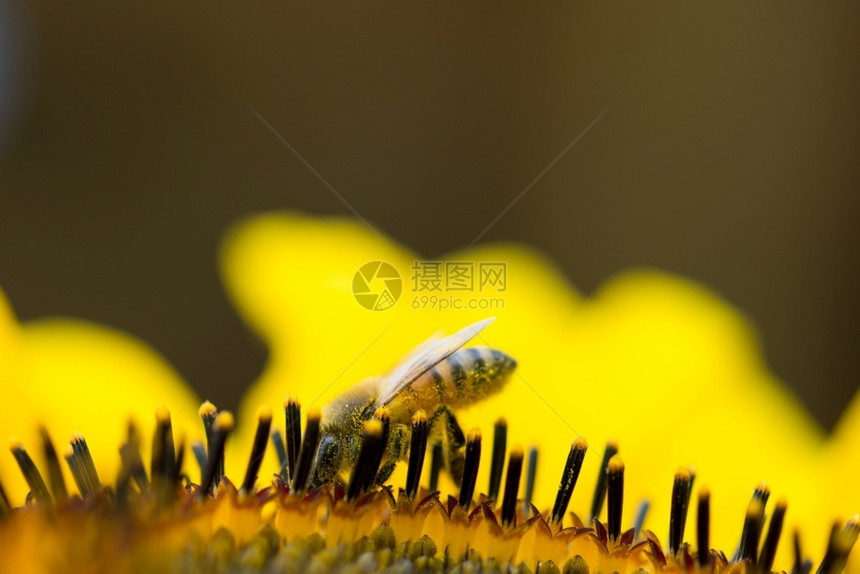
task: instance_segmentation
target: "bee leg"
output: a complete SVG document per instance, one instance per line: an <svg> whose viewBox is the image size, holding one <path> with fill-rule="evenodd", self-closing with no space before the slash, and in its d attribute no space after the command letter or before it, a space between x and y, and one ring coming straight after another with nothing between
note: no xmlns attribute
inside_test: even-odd
<svg viewBox="0 0 860 574"><path fill-rule="evenodd" d="M446 406L445 408L446 412L448 428L448 433L447 435L449 444L449 448L453 448L458 449L464 445L466 441L464 433L457 420L452 410Z"/></svg>
<svg viewBox="0 0 860 574"><path fill-rule="evenodd" d="M332 435L325 435L320 441L311 472L307 488L311 490L335 479L341 466L344 455L337 440ZM306 485L299 485L301 489Z"/></svg>
<svg viewBox="0 0 860 574"><path fill-rule="evenodd" d="M444 416L446 420L445 436L450 444L455 448L462 447L465 443L465 436L459 424L453 411L446 405L439 405L428 419L428 428L433 429L438 419Z"/></svg>
<svg viewBox="0 0 860 574"><path fill-rule="evenodd" d="M408 440L407 431L407 425L400 424L396 424L391 427L389 438L385 450L385 460L378 471L375 480L375 484L382 485L390 477L399 461L406 457Z"/></svg>
<svg viewBox="0 0 860 574"><path fill-rule="evenodd" d="M450 474L456 485L461 485L465 462L465 458L462 452L462 448L465 443L465 436L462 429L459 424L453 411L447 405L440 405L433 413L428 422L428 426L434 424L437 419L444 415L446 420L445 434L446 454L446 464Z"/></svg>
<svg viewBox="0 0 860 574"><path fill-rule="evenodd" d="M385 482L391 475L395 469L397 461L391 460L384 462L377 473L375 481L377 485L383 485Z"/></svg>
<svg viewBox="0 0 860 574"><path fill-rule="evenodd" d="M446 462L450 474L456 486L460 487L461 486L465 468L465 457L463 451L460 449L452 449L449 442L449 448L447 449Z"/></svg>

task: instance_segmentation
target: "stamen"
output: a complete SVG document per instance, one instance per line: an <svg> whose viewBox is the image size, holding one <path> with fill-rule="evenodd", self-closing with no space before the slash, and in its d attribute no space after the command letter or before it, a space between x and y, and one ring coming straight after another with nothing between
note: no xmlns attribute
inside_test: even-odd
<svg viewBox="0 0 860 574"><path fill-rule="evenodd" d="M7 515L11 511L11 507L7 496L5 490L0 482L0 517Z"/></svg>
<svg viewBox="0 0 860 574"><path fill-rule="evenodd" d="M191 449L194 455L199 468L201 479L201 483L207 464L207 454L205 445L199 440L194 440L191 444Z"/></svg>
<svg viewBox="0 0 860 574"><path fill-rule="evenodd" d="M764 527L765 518L765 514L764 510L767 504L770 494L770 490L766 483L762 482L754 491L753 497L759 498L762 503L762 512L760 518L759 528L759 532L763 531Z"/></svg>
<svg viewBox="0 0 860 574"><path fill-rule="evenodd" d="M791 570L792 574L804 574L805 570L806 570L802 551L799 532L795 529L793 537L794 557L794 564Z"/></svg>
<svg viewBox="0 0 860 574"><path fill-rule="evenodd" d="M515 445L511 450L508 462L508 467L501 513L502 520L502 524L506 526L515 525L516 511L516 501L521 475L524 454L521 446Z"/></svg>
<svg viewBox="0 0 860 574"><path fill-rule="evenodd" d="M174 468L176 456L175 447L172 430L172 423L169 411L162 405L158 405L155 411L156 427L153 439L150 472L154 482L162 478L166 479L174 474Z"/></svg>
<svg viewBox="0 0 860 574"><path fill-rule="evenodd" d="M168 501L174 499L175 489L175 482L173 478L176 474L175 464L176 460L176 453L172 429L172 423L169 411L162 405L158 405L155 410L156 426L152 441L152 446L150 472L152 479L152 489L160 500Z"/></svg>
<svg viewBox="0 0 860 574"><path fill-rule="evenodd" d="M754 496L750 502L746 512L739 550L740 560L746 560L751 566L755 566L757 562L757 552L760 535L762 518L764 511L764 504L761 498Z"/></svg>
<svg viewBox="0 0 860 574"><path fill-rule="evenodd" d="M35 465L32 459L21 443L17 441L13 441L10 447L12 453L27 483L37 502L41 503L50 504L52 500L47 487L41 475Z"/></svg>
<svg viewBox="0 0 860 574"><path fill-rule="evenodd" d="M55 448L45 427L41 427L40 432L46 461L48 468L48 479L53 499L58 503L65 501L68 497L68 494L60 463Z"/></svg>
<svg viewBox="0 0 860 574"><path fill-rule="evenodd" d="M211 444L214 428L214 421L217 415L217 409L214 404L209 401L205 401L199 408L198 413L203 423L206 438L208 444Z"/></svg>
<svg viewBox="0 0 860 574"><path fill-rule="evenodd" d="M64 451L64 457L71 472L76 485L82 497L86 497L90 492L89 486L87 484L86 479L74 450L71 445Z"/></svg>
<svg viewBox="0 0 860 574"><path fill-rule="evenodd" d="M579 436L571 445L560 483L558 491L552 511L550 522L560 524L566 512L581 470L583 462L588 446L585 440Z"/></svg>
<svg viewBox="0 0 860 574"><path fill-rule="evenodd" d="M617 442L613 439L610 439L606 446L600 468L597 482L595 487L590 514L589 523L591 523L599 516L602 509L604 499L606 495L607 486L606 479L607 466L610 459L617 454L618 450Z"/></svg>
<svg viewBox="0 0 860 574"><path fill-rule="evenodd" d="M372 462L371 467L375 469L373 472L368 474L366 478L365 483L362 487L363 492L370 490L374 484L375 480L388 444L390 432L390 420L391 422L390 410L386 407L381 407L376 410L374 417L382 423L382 432L380 440L380 447L378 451L376 459Z"/></svg>
<svg viewBox="0 0 860 574"><path fill-rule="evenodd" d="M80 433L75 432L70 442L80 473L81 472L87 486L87 494L92 494L96 492L102 487L96 470L94 462L85 438ZM85 496L84 492L80 493Z"/></svg>
<svg viewBox="0 0 860 574"><path fill-rule="evenodd" d="M671 554L676 554L679 550L683 540L692 481L692 479L689 469L681 467L675 474L671 502L668 548Z"/></svg>
<svg viewBox="0 0 860 574"><path fill-rule="evenodd" d="M206 438L207 460L212 449L215 431L215 427L214 423L218 413L217 408L210 401L205 401L199 409L198 413L201 418L204 428ZM225 473L223 459L221 464L217 470L216 479L216 484L219 484L221 479Z"/></svg>
<svg viewBox="0 0 860 574"><path fill-rule="evenodd" d="M129 511L130 506L129 501L129 495L131 491L131 482L132 478L127 467L123 465L120 469L115 485L115 508L118 514L122 515L126 515Z"/></svg>
<svg viewBox="0 0 860 574"><path fill-rule="evenodd" d="M645 517L648 516L648 511L651 507L651 501L645 498L639 504L636 508L636 511L633 516L633 540L638 540L639 536L642 532L642 527L645 523Z"/></svg>
<svg viewBox="0 0 860 574"><path fill-rule="evenodd" d="M294 395L288 395L285 400L284 404L285 414L285 434L286 442L287 472L290 479L295 476L297 460L299 456L299 450L302 443L301 414L300 404Z"/></svg>
<svg viewBox="0 0 860 574"><path fill-rule="evenodd" d="M760 506L761 511L759 516L758 529L759 536L764 525L765 515L765 509L770 493L769 487L763 482L754 489L751 501L757 500L761 503ZM747 533L746 525L742 531L740 541L731 562L738 562L744 559L743 550L746 545L745 537Z"/></svg>
<svg viewBox="0 0 860 574"><path fill-rule="evenodd" d="M827 550L823 559L817 571L817 574L837 574L843 571L847 562L848 556L860 533L860 526L857 515L847 522L844 528L840 530L838 523L833 525L830 536Z"/></svg>
<svg viewBox="0 0 860 574"><path fill-rule="evenodd" d="M226 410L216 415L212 425L212 439L209 449L205 472L203 474L198 492L198 497L202 498L213 492L215 487L220 483L220 475L219 471L223 464L225 447L227 438L234 428L235 420L232 414Z"/></svg>
<svg viewBox="0 0 860 574"><path fill-rule="evenodd" d="M759 499L762 503L762 506L766 506L770 495L770 490L766 483L763 482L754 489L753 498Z"/></svg>
<svg viewBox="0 0 860 574"><path fill-rule="evenodd" d="M607 476L608 504L607 531L609 540L618 540L621 530L621 524L623 504L624 474L624 465L621 459L618 455L614 455L610 459L607 465Z"/></svg>
<svg viewBox="0 0 860 574"><path fill-rule="evenodd" d="M382 448L382 441L384 424L378 419L374 418L365 422L362 442L359 453L358 459L351 474L347 489L346 499L353 502L365 490L364 486L368 483L368 476L375 476L377 469L374 465Z"/></svg>
<svg viewBox="0 0 860 574"><path fill-rule="evenodd" d="M698 562L701 568L705 568L708 564L710 560L709 528L710 524L710 493L706 488L702 488L699 493L697 516L697 548Z"/></svg>
<svg viewBox="0 0 860 574"><path fill-rule="evenodd" d="M128 436L127 441L121 445L119 450L123 466L134 480L141 492L145 491L149 489L149 482L139 449L140 439L136 427L132 421L129 421L127 430Z"/></svg>
<svg viewBox="0 0 860 574"><path fill-rule="evenodd" d="M468 433L466 445L464 469L459 498L459 505L468 511L475 490L480 459L482 437L479 429L475 428Z"/></svg>
<svg viewBox="0 0 860 574"><path fill-rule="evenodd" d="M507 445L507 422L503 417L495 421L494 428L493 445L488 492L488 498L497 502L500 489Z"/></svg>
<svg viewBox="0 0 860 574"><path fill-rule="evenodd" d="M634 541L638 539L642 530L647 513L650 507L650 501L647 499L643 499L638 505L634 516L633 535L633 539Z"/></svg>
<svg viewBox="0 0 860 574"><path fill-rule="evenodd" d="M758 565L759 572L764 573L771 571L783 525L784 518L787 506L785 501L779 501L776 505L772 516L764 543L762 547Z"/></svg>
<svg viewBox="0 0 860 574"><path fill-rule="evenodd" d="M319 409L315 408L308 412L306 426L295 468L295 474L291 474L292 480L291 490L296 493L300 493L304 492L310 473L314 455L316 453L320 437L320 429L321 413ZM288 457L290 452L289 447L290 443L288 434Z"/></svg>
<svg viewBox="0 0 860 574"><path fill-rule="evenodd" d="M245 475L240 491L244 493L252 493L260 467L262 463L269 437L272 421L272 413L269 407L263 406L258 413L258 424L250 456Z"/></svg>
<svg viewBox="0 0 860 574"><path fill-rule="evenodd" d="M524 498L524 504L525 514L528 514L533 497L536 477L536 471L538 456L538 452L536 447L532 446L529 451Z"/></svg>
<svg viewBox="0 0 860 574"><path fill-rule="evenodd" d="M170 483L174 486L178 483L182 474L182 467L184 462L185 450L185 438L183 435L179 440L176 450L177 454L176 459L173 465L173 475L169 477Z"/></svg>
<svg viewBox="0 0 860 574"><path fill-rule="evenodd" d="M689 504L691 500L692 492L692 488L695 481L696 476L695 467L690 466L687 467L689 474L690 478L689 483L687 490L687 498L686 496L687 502L687 511L689 508ZM686 511L684 517L686 523Z"/></svg>
<svg viewBox="0 0 860 574"><path fill-rule="evenodd" d="M270 439L278 459L279 470L278 474L285 482L288 481L288 476L286 448L282 435L279 429L273 427L270 432Z"/></svg>
<svg viewBox="0 0 860 574"><path fill-rule="evenodd" d="M426 450L428 434L426 413L422 410L418 410L412 417L412 433L411 437L406 484L406 491L407 495L410 499L414 499L417 493L424 461Z"/></svg>
<svg viewBox="0 0 860 574"><path fill-rule="evenodd" d="M443 449L441 443L437 442L433 446L431 453L431 460L429 482L429 492L435 492L438 490L438 483L439 477L443 463Z"/></svg>

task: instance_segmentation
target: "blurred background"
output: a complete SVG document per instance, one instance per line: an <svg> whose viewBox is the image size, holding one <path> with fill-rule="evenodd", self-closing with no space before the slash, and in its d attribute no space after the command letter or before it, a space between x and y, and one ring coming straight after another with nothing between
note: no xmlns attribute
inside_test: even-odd
<svg viewBox="0 0 860 574"><path fill-rule="evenodd" d="M244 214L288 207L321 214L350 214L348 208L261 122L257 112L368 221L429 259L469 244L599 116L598 120L480 239L522 242L550 255L578 289L587 294L620 269L646 264L687 276L713 287L757 324L771 369L794 388L822 424L829 427L858 386L860 334L860 161L860 3L520 3L322 4L165 2L57 2L0 0L0 282L22 320L56 314L79 316L127 330L154 345L201 394L230 409L262 368L266 352L240 321L222 290L216 267L217 247L226 227Z"/></svg>

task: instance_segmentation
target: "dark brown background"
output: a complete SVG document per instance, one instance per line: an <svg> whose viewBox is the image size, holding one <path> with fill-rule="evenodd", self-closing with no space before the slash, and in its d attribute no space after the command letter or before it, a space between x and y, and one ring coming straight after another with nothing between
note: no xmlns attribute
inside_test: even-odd
<svg viewBox="0 0 860 574"><path fill-rule="evenodd" d="M155 345L203 395L230 407L261 368L266 351L246 330L225 298L216 271L216 247L225 227L244 213L288 207L319 213L348 213L343 204L255 117L256 108L363 216L397 239L430 257L468 244L605 108L608 113L486 234L485 240L515 240L537 247L555 259L579 288L588 293L614 272L632 265L654 265L706 282L747 313L759 326L773 370L792 384L819 419L829 426L857 387L860 312L857 244L860 131L860 5L849 3L668 4L522 3L355 3L300 6L279 2L0 2L6 6L6 50L18 73L2 81L18 105L4 110L0 133L0 281L22 319L54 314L78 315L129 330Z"/></svg>

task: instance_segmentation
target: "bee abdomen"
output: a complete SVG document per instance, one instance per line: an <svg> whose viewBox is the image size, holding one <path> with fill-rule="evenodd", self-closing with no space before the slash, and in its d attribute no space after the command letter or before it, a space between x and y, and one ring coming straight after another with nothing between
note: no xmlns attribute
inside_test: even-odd
<svg viewBox="0 0 860 574"><path fill-rule="evenodd" d="M430 370L427 382L433 385L437 400L453 407L470 404L498 391L503 387L516 365L516 361L505 353L485 347L474 347L459 350Z"/></svg>

